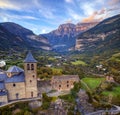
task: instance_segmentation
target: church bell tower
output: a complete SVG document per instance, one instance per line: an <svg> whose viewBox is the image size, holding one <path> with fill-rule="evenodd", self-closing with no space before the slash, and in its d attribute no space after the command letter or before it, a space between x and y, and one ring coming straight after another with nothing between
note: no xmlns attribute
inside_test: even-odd
<svg viewBox="0 0 120 115"><path fill-rule="evenodd" d="M24 67L25 75L25 79L26 93L26 98L30 98L37 97L37 92L38 94L37 89L37 62L33 56L31 52L29 52L26 57L24 61Z"/></svg>

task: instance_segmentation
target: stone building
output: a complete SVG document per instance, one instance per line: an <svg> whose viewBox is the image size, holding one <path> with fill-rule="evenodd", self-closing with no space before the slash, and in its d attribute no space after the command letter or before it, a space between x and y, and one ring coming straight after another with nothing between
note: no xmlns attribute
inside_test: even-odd
<svg viewBox="0 0 120 115"><path fill-rule="evenodd" d="M60 91L67 90L69 90L74 87L74 82L79 82L79 76L77 75L64 75L62 76L53 76L51 80L51 84L53 89Z"/></svg>
<svg viewBox="0 0 120 115"><path fill-rule="evenodd" d="M10 67L6 72L0 72L0 105L8 102L12 100L22 99L26 98L30 98L37 97L37 67L37 62L32 55L31 52L29 52L26 57L24 61L24 70L19 67L15 66Z"/></svg>
<svg viewBox="0 0 120 115"><path fill-rule="evenodd" d="M111 82L115 82L113 77L111 76L106 76L106 81Z"/></svg>

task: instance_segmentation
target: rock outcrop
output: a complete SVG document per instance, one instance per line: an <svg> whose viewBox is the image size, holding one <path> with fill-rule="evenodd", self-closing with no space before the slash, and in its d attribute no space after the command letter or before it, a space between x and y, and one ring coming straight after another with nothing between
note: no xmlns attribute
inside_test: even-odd
<svg viewBox="0 0 120 115"><path fill-rule="evenodd" d="M56 50L61 52L66 51L73 49L74 49L73 46L74 48L76 41L75 43L76 39L76 36L81 33L89 29L97 24L97 22L92 23L94 22L90 23L79 23L75 25L76 24L69 23L63 24L58 27L59 28L47 34L42 35L46 37L47 37L49 42L52 47L53 50Z"/></svg>

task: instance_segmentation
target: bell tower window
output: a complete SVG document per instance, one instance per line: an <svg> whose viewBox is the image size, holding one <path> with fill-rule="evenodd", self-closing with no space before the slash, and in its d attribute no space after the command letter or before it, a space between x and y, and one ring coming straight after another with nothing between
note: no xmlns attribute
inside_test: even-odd
<svg viewBox="0 0 120 115"><path fill-rule="evenodd" d="M30 70L30 64L27 64L27 70Z"/></svg>
<svg viewBox="0 0 120 115"><path fill-rule="evenodd" d="M34 64L31 64L31 70L34 70Z"/></svg>

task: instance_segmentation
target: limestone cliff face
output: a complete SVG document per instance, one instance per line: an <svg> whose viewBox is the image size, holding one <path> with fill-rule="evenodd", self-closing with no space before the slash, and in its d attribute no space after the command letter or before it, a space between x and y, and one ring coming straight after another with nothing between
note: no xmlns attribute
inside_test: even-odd
<svg viewBox="0 0 120 115"><path fill-rule="evenodd" d="M92 23L79 23L75 25L76 24L69 23L63 24L58 27L59 28L47 34L44 34L45 37L47 37L49 42L54 50L61 51L67 51L73 47L75 46L76 36L80 33L85 31L89 29L97 24L96 22Z"/></svg>
<svg viewBox="0 0 120 115"><path fill-rule="evenodd" d="M82 52L99 52L97 53L101 52L108 51L106 50L112 51L120 49L120 43L119 45L120 41L120 15L115 15L117 16L114 16L110 18L104 20L94 27L90 29L89 30L84 32L79 35L78 36L76 40L76 42L75 49Z"/></svg>
<svg viewBox="0 0 120 115"><path fill-rule="evenodd" d="M80 32L83 32L93 27L99 23L97 22L90 22L88 23L80 23L76 24L76 31L78 35Z"/></svg>

